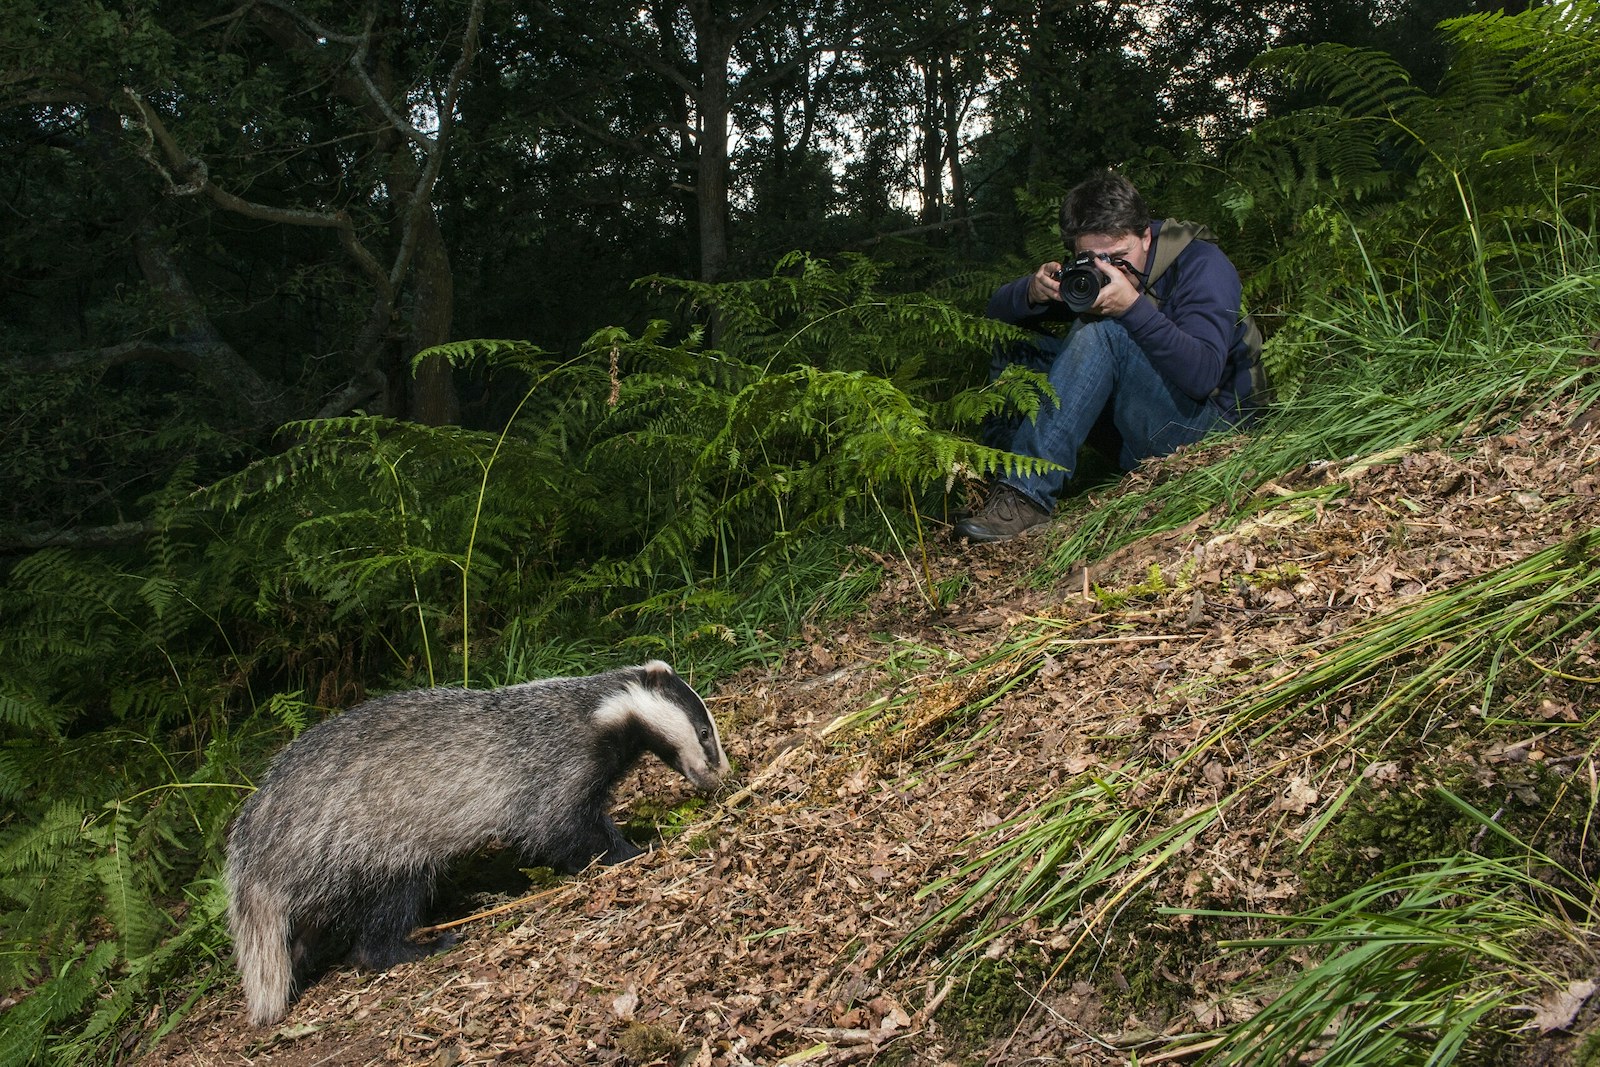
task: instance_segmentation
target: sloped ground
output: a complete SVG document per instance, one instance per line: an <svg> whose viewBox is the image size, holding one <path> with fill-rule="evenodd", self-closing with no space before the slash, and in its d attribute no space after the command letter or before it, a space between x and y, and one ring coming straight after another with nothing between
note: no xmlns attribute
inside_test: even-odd
<svg viewBox="0 0 1600 1067"><path fill-rule="evenodd" d="M1172 1045L1255 1008L1231 993L1256 960L1220 956L1205 925L1156 913L1155 904L1273 911L1293 907L1304 876L1291 846L1352 776L1401 777L1416 769L1366 765L1349 753L1318 757L1336 724L1314 716L1276 752L1223 746L1187 765L1169 791L1175 809L1213 801L1242 776L1272 769L1277 782L1118 907L1044 930L1027 925L994 944L972 981L940 971L949 938L888 954L949 897L919 891L976 853L973 835L1033 809L1087 772L1110 777L1129 761L1170 759L1210 728L1209 707L1271 669L1277 657L1600 524L1600 433L1569 411L1535 414L1513 433L1300 471L1260 494L1253 517L1240 524L1219 513L1135 545L1049 589L1028 584L1060 530L999 546L936 546L932 578L967 577L957 602L935 612L922 595L923 569L886 559L893 577L864 616L822 628L777 670L748 672L721 685L711 701L742 774L734 792L649 857L565 882L461 928L462 942L443 955L378 976L334 971L308 990L279 1030L259 1031L244 1023L236 981L208 999L140 1061L147 1064L565 1064L1128 1063L1178 1062ZM1481 786L1516 788L1501 771L1535 761L1559 776L1576 773L1583 744L1551 728L1475 754ZM631 776L618 800L686 798L686 784L655 763ZM1216 457L1215 449L1173 457L1132 477L1149 480ZM1539 1062L1559 1062L1569 1039L1558 1028L1540 1045ZM1179 589L1148 582L1151 566L1185 578ZM1543 709L1556 726L1576 717L1571 706Z"/></svg>

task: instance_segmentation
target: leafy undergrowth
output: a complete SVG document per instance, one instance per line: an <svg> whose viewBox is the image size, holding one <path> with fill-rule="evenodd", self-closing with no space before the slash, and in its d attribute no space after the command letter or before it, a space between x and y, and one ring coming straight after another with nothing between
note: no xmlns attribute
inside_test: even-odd
<svg viewBox="0 0 1600 1067"><path fill-rule="evenodd" d="M1595 958L1587 938L1594 769L1600 433L1571 411L1534 413L1516 429L1303 469L1269 484L1242 508L1213 512L1040 586L1071 518L1009 546L938 545L928 568L883 558L894 574L864 615L816 634L777 669L746 670L709 694L742 777L731 794L670 827L655 852L628 865L558 882L460 927L461 942L446 954L378 976L336 970L311 987L279 1029L249 1028L232 974L138 1060L144 1064L357 1064L386 1062L694 1065L1255 1062L1238 1042L1285 1041L1298 1027L1338 1063L1338 1037L1368 1025L1385 992L1339 982L1363 971L1447 1015L1390 1014L1388 1064L1459 1032L1473 1063L1583 1063ZM633 773L618 797L632 811L672 810L688 787L653 763ZM1129 477L1135 488L1216 456L1228 443L1170 458ZM930 583L955 597L934 611L924 593Z"/></svg>

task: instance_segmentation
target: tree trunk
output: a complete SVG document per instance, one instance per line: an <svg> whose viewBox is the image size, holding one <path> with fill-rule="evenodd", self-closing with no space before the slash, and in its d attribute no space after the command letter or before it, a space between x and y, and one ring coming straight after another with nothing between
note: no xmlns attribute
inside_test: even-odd
<svg viewBox="0 0 1600 1067"><path fill-rule="evenodd" d="M410 315L410 338L405 355L408 365L417 353L451 339L453 314L453 277L447 248L435 214L430 209L422 215L417 253L413 267L413 300ZM411 420L430 425L452 424L459 420L459 402L450 365L446 359L435 356L425 360L415 368L408 413Z"/></svg>
<svg viewBox="0 0 1600 1067"><path fill-rule="evenodd" d="M700 280L707 282L719 280L727 261L729 81L732 36L715 22L707 4L696 4L697 55L701 74L697 97L697 154L696 199L700 248Z"/></svg>
<svg viewBox="0 0 1600 1067"><path fill-rule="evenodd" d="M922 98L919 120L922 136L921 166L922 174L922 202L920 221L926 224L941 221L943 214L943 192L942 173L944 154L938 85L938 68L936 62L918 63L922 78Z"/></svg>
<svg viewBox="0 0 1600 1067"><path fill-rule="evenodd" d="M946 51L939 56L940 83L943 102L944 146L945 167L950 179L950 194L948 199L949 217L958 220L967 218L968 210L964 173L959 151L963 142L960 129L964 105L956 79L951 55Z"/></svg>

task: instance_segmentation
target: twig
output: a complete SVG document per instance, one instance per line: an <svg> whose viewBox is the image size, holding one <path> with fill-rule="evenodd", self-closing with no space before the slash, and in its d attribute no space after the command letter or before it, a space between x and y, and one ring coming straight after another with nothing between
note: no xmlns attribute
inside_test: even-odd
<svg viewBox="0 0 1600 1067"><path fill-rule="evenodd" d="M1209 1050L1221 1044L1224 1039L1219 1037L1162 1052L1146 1057L1140 1058L1142 1063L1151 1065L1189 1057Z"/></svg>
<svg viewBox="0 0 1600 1067"><path fill-rule="evenodd" d="M472 922L518 909L542 899L571 889L578 883L570 883L523 896L508 902L443 923L419 928L416 932L424 934L440 932Z"/></svg>

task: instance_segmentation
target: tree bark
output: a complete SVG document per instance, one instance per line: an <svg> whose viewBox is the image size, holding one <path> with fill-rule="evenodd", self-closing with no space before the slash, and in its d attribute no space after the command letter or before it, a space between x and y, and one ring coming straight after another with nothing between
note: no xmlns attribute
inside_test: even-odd
<svg viewBox="0 0 1600 1067"><path fill-rule="evenodd" d="M950 54L947 50L939 55L939 68L943 102L944 154L943 164L950 179L949 218L962 221L968 214L967 196L964 169L960 156L962 143L961 126L967 104L956 81L954 65Z"/></svg>
<svg viewBox="0 0 1600 1067"><path fill-rule="evenodd" d="M922 76L919 122L921 135L920 158L922 177L920 221L926 224L943 219L943 194L942 171L945 153L943 145L943 125L940 105L939 70L936 59L918 62L917 67Z"/></svg>
<svg viewBox="0 0 1600 1067"><path fill-rule="evenodd" d="M697 0L691 6L696 35L696 56L699 78L695 95L697 156L695 189L700 250L700 281L717 281L727 262L729 88L731 52L738 26L725 24L717 17L712 0Z"/></svg>

